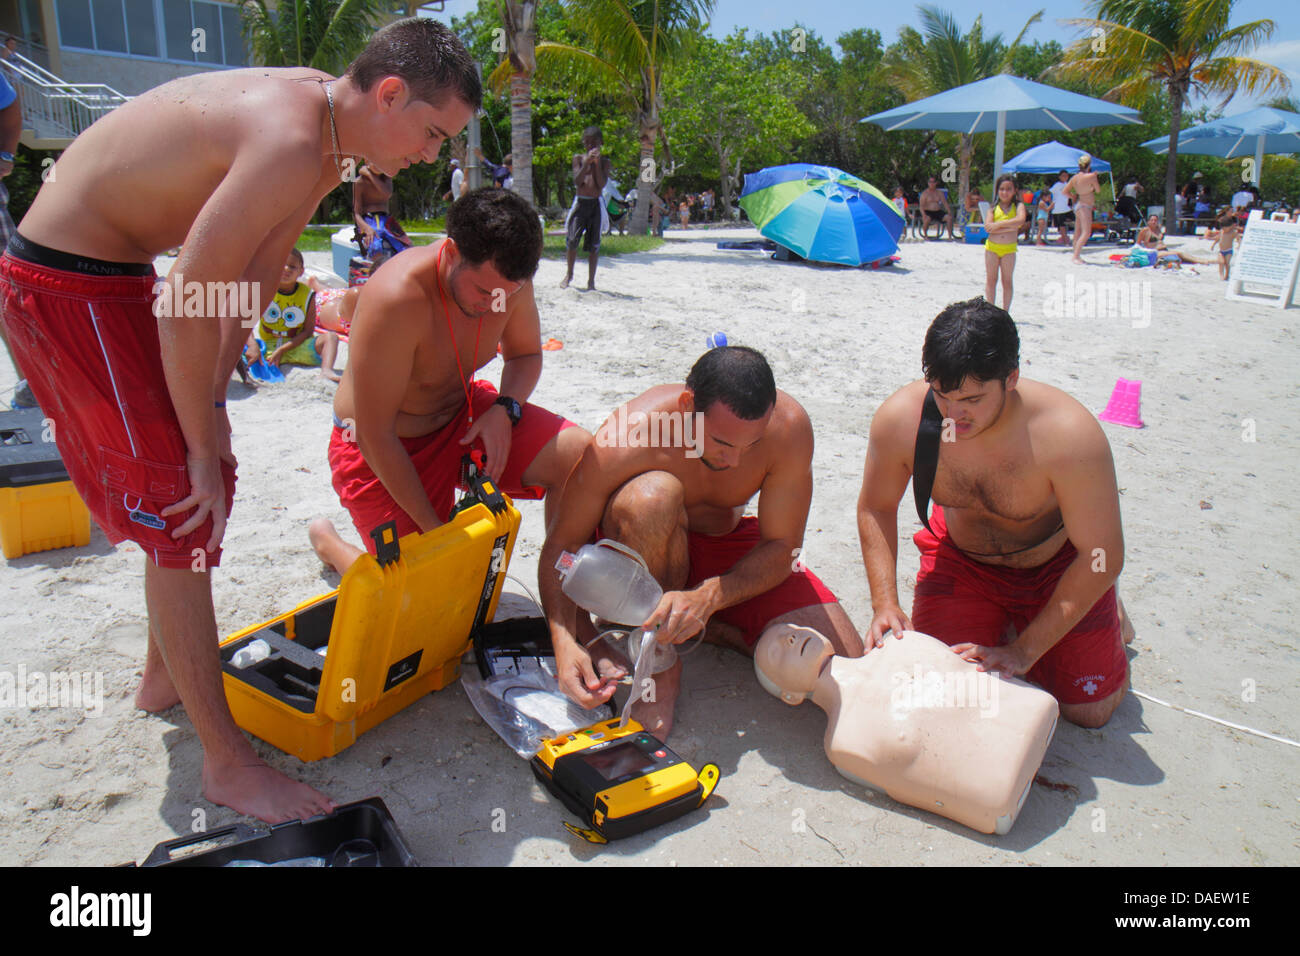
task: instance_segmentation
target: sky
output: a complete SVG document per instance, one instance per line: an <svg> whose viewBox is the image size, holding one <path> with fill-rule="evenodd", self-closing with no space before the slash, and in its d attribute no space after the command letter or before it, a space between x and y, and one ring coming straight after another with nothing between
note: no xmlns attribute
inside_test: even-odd
<svg viewBox="0 0 1300 956"><path fill-rule="evenodd" d="M880 0L740 0L715 0L710 32L719 38L742 26L760 34L789 29L797 22L829 40L856 26L878 30L886 46L895 40L902 25L918 26L917 3ZM1025 42L1057 40L1063 47L1079 36L1079 30L1063 22L1068 18L1089 16L1088 6L1081 0L999 0L995 3L966 0L929 0L934 5L953 14L963 32L982 14L985 36L1001 32L1006 43L1014 39L1029 18L1040 9L1046 10L1043 19L1029 29ZM1276 25L1272 38L1249 55L1285 70L1293 85L1293 95L1300 99L1300 5L1268 0L1237 0L1230 23L1234 26L1258 19L1272 19ZM445 0L443 13L425 13L445 22L474 8L474 0ZM1255 105L1255 100L1240 93L1224 111L1232 114Z"/></svg>

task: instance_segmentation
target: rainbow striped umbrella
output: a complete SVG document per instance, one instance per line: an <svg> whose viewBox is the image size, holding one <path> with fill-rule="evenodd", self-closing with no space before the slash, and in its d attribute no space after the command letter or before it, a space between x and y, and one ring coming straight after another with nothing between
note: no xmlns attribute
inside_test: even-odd
<svg viewBox="0 0 1300 956"><path fill-rule="evenodd" d="M747 175L739 204L764 236L810 260L856 266L881 259L894 253L906 221L888 197L866 182L834 167L800 163L767 168Z"/></svg>

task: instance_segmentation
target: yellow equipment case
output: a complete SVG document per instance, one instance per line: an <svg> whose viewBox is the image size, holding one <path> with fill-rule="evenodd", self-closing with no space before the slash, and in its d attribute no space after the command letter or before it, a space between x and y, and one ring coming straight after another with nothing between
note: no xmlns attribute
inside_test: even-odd
<svg viewBox="0 0 1300 956"><path fill-rule="evenodd" d="M459 661L474 631L493 617L520 523L519 511L484 478L488 496L468 505L464 500L448 523L425 534L409 534L398 542L391 522L372 531L378 553L362 555L345 573L337 590L302 603L287 614L230 635L220 646L226 695L238 726L306 762L334 755L353 744L357 737L428 693L445 687L459 676ZM244 668L234 666L235 653L258 639L270 646L270 655Z"/></svg>
<svg viewBox="0 0 1300 956"><path fill-rule="evenodd" d="M30 553L89 544L91 515L71 482L52 437L52 425L39 408L0 412L0 549L6 559L14 559Z"/></svg>

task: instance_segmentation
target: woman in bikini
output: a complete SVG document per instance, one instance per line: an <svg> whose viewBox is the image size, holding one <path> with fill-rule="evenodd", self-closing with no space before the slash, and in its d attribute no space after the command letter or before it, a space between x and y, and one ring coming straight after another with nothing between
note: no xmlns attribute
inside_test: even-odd
<svg viewBox="0 0 1300 956"><path fill-rule="evenodd" d="M1167 262L1199 264L1208 264L1208 260L1198 259L1186 253L1167 249L1164 243L1158 216L1153 215L1148 218L1147 223L1138 233L1135 252L1139 250L1145 251L1148 264L1154 266Z"/></svg>
<svg viewBox="0 0 1300 956"><path fill-rule="evenodd" d="M1073 262L1077 264L1085 264L1081 258L1081 251L1091 237L1092 227L1092 216L1100 186L1098 175L1090 170L1091 156L1085 153L1079 156L1078 162L1079 172L1070 179L1066 186L1066 193L1075 198L1076 233L1073 248Z"/></svg>
<svg viewBox="0 0 1300 956"><path fill-rule="evenodd" d="M1017 236L1027 217L1024 204L1019 202L1014 178L1007 173L998 178L995 188L996 201L990 211L989 221L984 224L988 235L985 244L986 276L985 301L995 305L995 296L1000 272L1003 292L1003 309L1009 311L1012 295L1012 278L1017 248Z"/></svg>

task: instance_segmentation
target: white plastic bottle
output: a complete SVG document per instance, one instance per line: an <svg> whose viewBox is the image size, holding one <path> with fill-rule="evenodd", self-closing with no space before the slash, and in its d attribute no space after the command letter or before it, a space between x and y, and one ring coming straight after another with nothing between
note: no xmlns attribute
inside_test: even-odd
<svg viewBox="0 0 1300 956"><path fill-rule="evenodd" d="M269 657L271 652L269 644L264 640L259 638L250 642L235 652L232 656L231 662L234 667L244 669Z"/></svg>
<svg viewBox="0 0 1300 956"><path fill-rule="evenodd" d="M560 576L562 591L583 609L607 621L629 627L639 628L655 609L664 593L640 556L634 550L612 539L602 539L596 543L582 546L577 553L563 552L555 567ZM672 665L677 655L671 646L659 644L654 669L656 673Z"/></svg>

